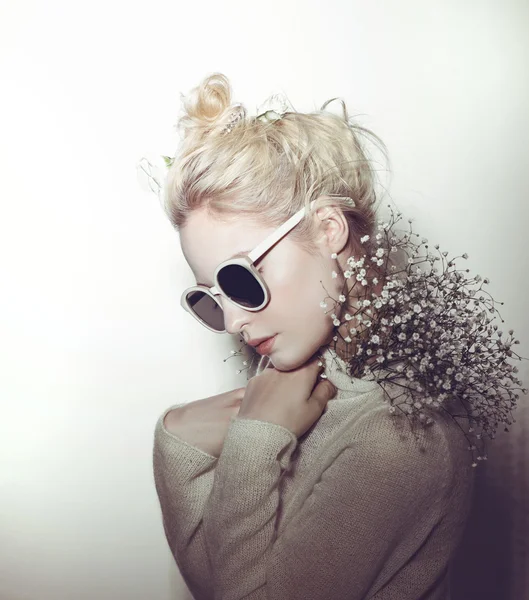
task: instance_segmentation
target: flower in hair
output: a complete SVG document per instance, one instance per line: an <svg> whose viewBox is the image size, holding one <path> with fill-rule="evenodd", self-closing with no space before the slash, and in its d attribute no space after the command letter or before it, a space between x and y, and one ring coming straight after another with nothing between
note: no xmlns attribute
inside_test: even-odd
<svg viewBox="0 0 529 600"><path fill-rule="evenodd" d="M244 116L244 110L241 106L232 111L229 119L226 125L221 129L221 133L229 133L235 126Z"/></svg>
<svg viewBox="0 0 529 600"><path fill-rule="evenodd" d="M275 94L271 96L262 104L257 109L257 114L254 118L264 123L272 123L281 119L288 110L288 106L283 97L279 94ZM221 133L227 133L231 132L237 123L242 119L243 113L240 109L233 112L231 117L227 124L222 128Z"/></svg>
<svg viewBox="0 0 529 600"><path fill-rule="evenodd" d="M282 94L277 93L272 95L263 102L257 109L257 115L255 118L263 122L273 122L282 118L289 108L288 104Z"/></svg>

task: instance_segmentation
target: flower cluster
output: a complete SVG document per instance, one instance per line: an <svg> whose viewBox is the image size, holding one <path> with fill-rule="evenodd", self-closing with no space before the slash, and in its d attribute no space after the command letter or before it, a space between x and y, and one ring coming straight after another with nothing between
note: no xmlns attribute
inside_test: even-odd
<svg viewBox="0 0 529 600"><path fill-rule="evenodd" d="M500 422L505 424L505 432L514 421L512 411L516 408L520 390L527 394L516 375L518 368L507 361L514 356L523 359L510 348L517 343L511 328L505 340L504 333L494 322L496 310L494 298L482 287L490 282L478 275L472 278L464 276L469 270L456 269L455 259L446 260L447 252L442 252L435 246L436 254L428 252L428 240L423 238L420 244L414 243L412 226L402 236L395 226L402 216L399 212L396 219L390 205L391 220L379 223L374 241L367 235L359 240L367 252L360 258L347 258L348 269L340 273L344 283L342 291L335 303L331 317L336 330L333 340L334 350L340 344L342 354L350 356L346 362L349 376L376 381L383 388L390 414L404 414L412 424L426 426L432 423L431 410L444 411L457 423L469 442L473 467L486 458L484 438L494 439ZM319 305L327 309L327 297ZM420 251L423 245L427 253L422 257ZM340 274L333 270L332 277L337 278ZM442 269L435 267L440 260ZM231 355L242 354L232 350ZM461 258L468 259L466 252Z"/></svg>
<svg viewBox="0 0 529 600"><path fill-rule="evenodd" d="M421 257L420 248L428 249L427 238L417 245L412 240L411 218L409 230L399 237L396 226L402 215L398 212L396 221L392 209L390 222L380 223L374 241L367 235L360 240L367 252L357 260L353 256L347 260L348 270L342 273L344 288L334 306L340 306L339 314L330 314L338 333L333 338L335 349L340 337L352 355L348 362L348 375L377 381L384 389L391 414L404 413L414 424L430 425L432 421L429 410L446 410L466 435L473 458L472 466L478 466L473 452L479 450L477 461L486 460L484 437L494 439L499 423L510 425L514 422L511 415L519 397L517 390L528 393L516 375L518 368L507 361L514 355L521 359L510 347L518 343L510 329L506 340L502 330L493 322L496 311L494 299L482 287L490 282L480 277L468 278L455 265L455 259L446 260L447 252L429 253ZM393 256L400 252L402 259L398 265ZM441 260L441 270L434 265ZM320 307L328 308L324 300ZM331 277L339 277L334 270Z"/></svg>

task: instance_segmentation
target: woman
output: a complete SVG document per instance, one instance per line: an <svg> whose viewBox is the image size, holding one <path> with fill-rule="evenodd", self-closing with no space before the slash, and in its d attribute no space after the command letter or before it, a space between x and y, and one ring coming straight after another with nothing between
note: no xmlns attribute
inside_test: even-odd
<svg viewBox="0 0 529 600"><path fill-rule="evenodd" d="M189 96L179 123L184 133L181 148L170 166L166 190L167 214L180 235L182 250L198 284L184 292L181 305L210 330L240 335L252 346L265 337L274 340L256 348L263 357L247 386L209 398L168 408L157 422L154 443L154 472L167 540L186 584L196 599L353 600L368 598L408 600L449 598L450 563L463 533L472 498L474 475L463 430L443 411L432 411L428 425L413 431L405 414L389 414L381 385L367 377L349 375L347 369L356 352L355 341L370 327L362 319L352 329L349 317L368 279L372 290L380 291L388 261L374 262L366 267L338 308L322 309L342 290L350 259L365 254L365 242L376 235L375 180L358 134L369 133L348 119L323 110L310 114L271 110L258 117L248 117L242 105L232 105L229 81L220 73L207 77ZM375 355L362 362L372 365ZM373 322L378 316L368 307Z"/></svg>

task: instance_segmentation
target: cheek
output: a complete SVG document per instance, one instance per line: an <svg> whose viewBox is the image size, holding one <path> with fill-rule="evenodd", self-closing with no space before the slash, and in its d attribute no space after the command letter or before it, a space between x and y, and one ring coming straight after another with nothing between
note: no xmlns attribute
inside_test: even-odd
<svg viewBox="0 0 529 600"><path fill-rule="evenodd" d="M333 305L333 301L325 298L329 295L333 295L332 285L323 280L323 275L312 266L311 268L306 267L290 271L285 270L269 284L272 297L270 307L272 311L285 325L289 329L301 326L306 329L309 321L316 329L327 321L331 322L330 313L326 314ZM328 306L325 310L319 304L325 300Z"/></svg>
<svg viewBox="0 0 529 600"><path fill-rule="evenodd" d="M337 281L329 274L327 278L324 272L311 264L302 268L280 270L280 274L274 273L274 279L269 281L271 296L267 318L269 330L278 332L281 336L278 340L276 351L270 355L275 368L288 370L299 366L305 362L323 345L329 343L334 327L331 315L334 310L334 301L326 296L339 297L334 291ZM319 306L323 300L328 304L326 308Z"/></svg>

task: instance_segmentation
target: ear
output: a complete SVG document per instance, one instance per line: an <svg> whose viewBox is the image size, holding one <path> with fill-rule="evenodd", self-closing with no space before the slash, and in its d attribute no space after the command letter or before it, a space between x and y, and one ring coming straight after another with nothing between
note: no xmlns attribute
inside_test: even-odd
<svg viewBox="0 0 529 600"><path fill-rule="evenodd" d="M343 250L349 246L349 225L342 210L336 206L326 206L318 209L315 213L315 217L317 220L318 232L316 242L317 244L325 247L329 254L335 253L339 254Z"/></svg>

